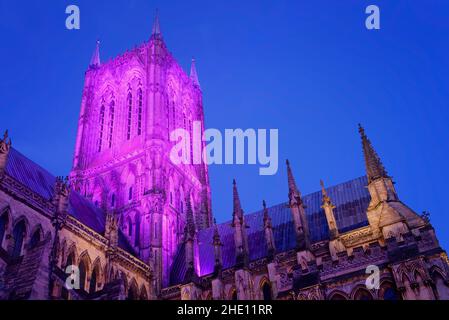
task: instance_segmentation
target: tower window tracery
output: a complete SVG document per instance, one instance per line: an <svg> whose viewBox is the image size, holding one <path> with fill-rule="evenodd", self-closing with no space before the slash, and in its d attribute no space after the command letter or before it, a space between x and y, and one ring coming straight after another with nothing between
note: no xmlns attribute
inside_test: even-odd
<svg viewBox="0 0 449 320"><path fill-rule="evenodd" d="M111 199L111 207L114 207L115 205L115 199L116 201L115 196L115 194L112 194Z"/></svg>
<svg viewBox="0 0 449 320"><path fill-rule="evenodd" d="M142 133L142 122L143 104L143 93L141 88L139 88L138 93L138 109L137 134L140 136Z"/></svg>
<svg viewBox="0 0 449 320"><path fill-rule="evenodd" d="M104 102L102 102L101 109L100 108L99 126L99 131L98 148L98 152L101 152L102 148L103 139L104 131L105 113L105 109Z"/></svg>
<svg viewBox="0 0 449 320"><path fill-rule="evenodd" d="M131 138L132 124L133 104L133 97L131 91L128 93L127 100L128 111L127 120L127 140L130 140Z"/></svg>
<svg viewBox="0 0 449 320"><path fill-rule="evenodd" d="M109 139L108 137L109 148L112 148L113 130L114 129L115 103L113 99L110 104L109 117Z"/></svg>
<svg viewBox="0 0 449 320"><path fill-rule="evenodd" d="M133 197L133 187L130 187L128 193L128 200L131 201Z"/></svg>

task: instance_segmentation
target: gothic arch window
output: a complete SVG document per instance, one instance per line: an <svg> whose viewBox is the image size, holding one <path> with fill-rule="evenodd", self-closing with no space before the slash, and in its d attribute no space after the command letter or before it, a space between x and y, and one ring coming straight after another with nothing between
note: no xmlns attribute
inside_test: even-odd
<svg viewBox="0 0 449 320"><path fill-rule="evenodd" d="M132 201L133 197L133 187L131 187L133 186L129 187L128 194L128 200L131 201Z"/></svg>
<svg viewBox="0 0 449 320"><path fill-rule="evenodd" d="M97 284L97 272L94 270L91 276L90 280L89 289L89 293L93 293L96 292Z"/></svg>
<svg viewBox="0 0 449 320"><path fill-rule="evenodd" d="M169 202L171 206L174 206L174 197L173 192L174 194L174 185L172 177L170 177L169 180Z"/></svg>
<svg viewBox="0 0 449 320"><path fill-rule="evenodd" d="M141 223L140 219L140 215L137 213L135 217L135 241L134 245L137 246L139 246L140 234L140 223Z"/></svg>
<svg viewBox="0 0 449 320"><path fill-rule="evenodd" d="M12 254L13 257L19 257L21 254L22 256L23 246L26 234L26 225L24 220L22 220L16 224L13 230L13 234L14 244Z"/></svg>
<svg viewBox="0 0 449 320"><path fill-rule="evenodd" d="M440 300L449 300L449 287L444 280L444 276L443 278L441 271L434 270L431 277L433 281L434 285L435 296Z"/></svg>
<svg viewBox="0 0 449 320"><path fill-rule="evenodd" d="M148 300L147 290L146 289L144 285L142 285L141 290L140 296L140 300Z"/></svg>
<svg viewBox="0 0 449 320"><path fill-rule="evenodd" d="M139 296L138 294L138 290L137 285L134 279L133 279L130 286L128 290L128 293L127 300L137 300Z"/></svg>
<svg viewBox="0 0 449 320"><path fill-rule="evenodd" d="M39 229L35 230L31 237L29 244L29 248L32 249L36 247L42 239L42 232L41 228L37 228Z"/></svg>
<svg viewBox="0 0 449 320"><path fill-rule="evenodd" d="M184 213L184 212L185 204L184 206L185 197L184 192L182 187L180 188L179 197L179 211L180 213Z"/></svg>
<svg viewBox="0 0 449 320"><path fill-rule="evenodd" d="M97 291L98 282L100 273L100 269L99 264L96 264L92 271L92 273L89 284L89 293L93 293Z"/></svg>
<svg viewBox="0 0 449 320"><path fill-rule="evenodd" d="M154 239L155 239L159 238L157 236L158 223L156 222L154 222ZM157 260L157 255L156 258Z"/></svg>
<svg viewBox="0 0 449 320"><path fill-rule="evenodd" d="M382 300L401 300L400 295L397 291L393 284L391 282L387 281L387 282L382 283L381 287L380 285L379 298Z"/></svg>
<svg viewBox="0 0 449 320"><path fill-rule="evenodd" d="M143 101L143 92L141 88L140 87L137 94L138 98L138 110L137 129L137 134L140 136L142 133L142 127Z"/></svg>
<svg viewBox="0 0 449 320"><path fill-rule="evenodd" d="M127 106L128 110L127 119L127 140L130 140L131 138L132 123L133 105L133 97L131 91L130 91L128 92L127 101ZM129 89L131 90L131 88Z"/></svg>
<svg viewBox="0 0 449 320"><path fill-rule="evenodd" d="M112 193L111 196L111 208L114 208L116 205L116 197L115 193Z"/></svg>
<svg viewBox="0 0 449 320"><path fill-rule="evenodd" d="M98 152L101 152L102 148L104 133L105 115L105 110L104 101L103 101L100 109L99 122L99 131L98 148Z"/></svg>
<svg viewBox="0 0 449 320"><path fill-rule="evenodd" d="M114 127L115 109L115 102L113 99L110 103L109 112L109 130L108 143L108 147L111 148L112 148L113 133Z"/></svg>
<svg viewBox="0 0 449 320"><path fill-rule="evenodd" d="M416 282L418 285L418 291L419 293L418 300L434 300L434 296L433 291L424 280L424 278L421 274L420 272L416 271L415 274L415 278Z"/></svg>
<svg viewBox="0 0 449 320"><path fill-rule="evenodd" d="M67 259L65 267L66 269L69 265L70 266L74 265L75 261L75 257L74 252L71 252L67 258Z"/></svg>
<svg viewBox="0 0 449 320"><path fill-rule="evenodd" d="M69 250L70 253L68 254L67 258L63 271L65 272L67 271L67 267L74 265L75 265L75 251L72 246L72 249ZM68 300L70 296L69 293L69 292L65 286L65 284L62 288L61 293L61 299L66 300ZM64 264L63 261L62 264Z"/></svg>
<svg viewBox="0 0 449 320"><path fill-rule="evenodd" d="M262 286L263 300L268 301L272 300L272 290L271 286L267 280L265 280Z"/></svg>
<svg viewBox="0 0 449 320"><path fill-rule="evenodd" d="M405 290L403 294L404 298L404 300L415 300L416 298L415 294L412 289L411 287L411 283L409 279L409 276L404 272L402 275L402 280L403 286Z"/></svg>
<svg viewBox="0 0 449 320"><path fill-rule="evenodd" d="M8 213L8 211L5 211L0 217L0 248L1 248L5 235L7 228L9 220Z"/></svg>
<svg viewBox="0 0 449 320"><path fill-rule="evenodd" d="M131 237L132 235L133 228L132 224L132 221L130 217L129 216L127 220L128 236Z"/></svg>
<svg viewBox="0 0 449 320"><path fill-rule="evenodd" d="M121 280L125 288L125 293L127 289L128 291L128 282L126 274L122 271L117 271L117 274L118 272L117 278L121 278Z"/></svg>
<svg viewBox="0 0 449 320"><path fill-rule="evenodd" d="M175 102L172 102L172 118L173 128L174 130L176 126L175 109Z"/></svg>
<svg viewBox="0 0 449 320"><path fill-rule="evenodd" d="M189 118L188 123L189 127L188 125L187 131L189 132L190 136L190 144L189 148L190 152L190 163L193 163L193 141L192 136L193 138L193 134L192 130L193 130L191 118Z"/></svg>
<svg viewBox="0 0 449 320"><path fill-rule="evenodd" d="M86 289L86 283L87 267L86 262L82 259L79 264L79 279L80 289L85 291Z"/></svg>
<svg viewBox="0 0 449 320"><path fill-rule="evenodd" d="M355 292L354 296L354 300L373 300L373 298L370 292L364 289L360 288Z"/></svg>

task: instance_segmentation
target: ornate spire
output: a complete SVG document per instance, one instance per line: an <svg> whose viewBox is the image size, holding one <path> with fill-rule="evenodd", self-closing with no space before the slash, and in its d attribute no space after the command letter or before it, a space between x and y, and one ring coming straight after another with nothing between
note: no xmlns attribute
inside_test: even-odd
<svg viewBox="0 0 449 320"><path fill-rule="evenodd" d="M286 160L288 179L289 196L290 204L296 203L301 204L302 204L301 194L298 189L291 169L289 160Z"/></svg>
<svg viewBox="0 0 449 320"><path fill-rule="evenodd" d="M188 195L186 199L186 205L187 209L186 218L185 232L186 242L187 240L191 240L194 238L196 231L193 213L193 211L190 199L190 195Z"/></svg>
<svg viewBox="0 0 449 320"><path fill-rule="evenodd" d="M275 244L274 236L273 234L272 221L267 208L265 200L263 202L264 223L264 227L265 239L268 251L268 257L270 260L274 257L276 249Z"/></svg>
<svg viewBox="0 0 449 320"><path fill-rule="evenodd" d="M96 47L92 56L89 67L91 68L95 68L100 66L101 65L100 54L100 40L97 40L96 43Z"/></svg>
<svg viewBox="0 0 449 320"><path fill-rule="evenodd" d="M12 143L11 140L8 135L8 130L6 130L3 136L3 139L0 138L0 175L3 173L6 167L8 155L11 148Z"/></svg>
<svg viewBox="0 0 449 320"><path fill-rule="evenodd" d="M5 130L3 137L2 142L6 142L7 139L8 141L9 135L8 130Z"/></svg>
<svg viewBox="0 0 449 320"><path fill-rule="evenodd" d="M300 251L304 250L309 249L310 245L308 223L305 211L305 207L302 200L301 195L297 187L290 165L289 160L286 161L287 167L288 178L289 196L289 206L291 210L293 220L295 229L297 244L297 250Z"/></svg>
<svg viewBox="0 0 449 320"><path fill-rule="evenodd" d="M249 262L248 240L246 232L247 227L244 219L243 210L242 210L239 196L235 179L234 178L233 185L233 217L232 226L234 229L234 237L236 253L236 259L237 265L242 266L246 266Z"/></svg>
<svg viewBox="0 0 449 320"><path fill-rule="evenodd" d="M331 199L330 198L327 193L323 180L320 180L320 183L322 191L322 202L324 206L324 204L328 204L332 205Z"/></svg>
<svg viewBox="0 0 449 320"><path fill-rule="evenodd" d="M264 222L264 226L267 227L271 228L272 226L272 221L267 208L265 200L263 200L263 204Z"/></svg>
<svg viewBox="0 0 449 320"><path fill-rule="evenodd" d="M240 219L241 223L243 219L243 212L237 188L236 180L234 178L233 183L233 221L234 221L236 217Z"/></svg>
<svg viewBox="0 0 449 320"><path fill-rule="evenodd" d="M198 75L196 69L196 61L193 57L192 60L190 74L190 78L194 85L200 88L199 80L198 79Z"/></svg>
<svg viewBox="0 0 449 320"><path fill-rule="evenodd" d="M213 244L215 246L222 246L222 244L216 221L216 219L214 219L214 227Z"/></svg>
<svg viewBox="0 0 449 320"><path fill-rule="evenodd" d="M159 15L159 10L156 10L155 20L154 21L152 31L152 37L160 39L162 38L161 30L160 26Z"/></svg>
<svg viewBox="0 0 449 320"><path fill-rule="evenodd" d="M0 139L0 143L5 145L6 146L10 147L12 144L11 137L10 139L8 130L5 130L3 137L3 139Z"/></svg>
<svg viewBox="0 0 449 320"><path fill-rule="evenodd" d="M338 231L336 220L334 215L333 210L335 207L332 203L332 202L326 191L325 186L323 180L320 180L320 182L322 190L322 204L321 208L323 208L325 213L326 219L328 223L330 239L332 240L336 238L337 237L339 232Z"/></svg>
<svg viewBox="0 0 449 320"><path fill-rule="evenodd" d="M221 250L222 244L220 236L216 222L215 218L214 221L214 233L213 237L214 255L215 262L214 265L214 272L217 276L221 274L222 266L222 254Z"/></svg>
<svg viewBox="0 0 449 320"><path fill-rule="evenodd" d="M184 280L186 283L194 281L197 277L197 276L194 264L195 256L195 239L196 231L192 208L190 198L190 193L186 196L186 201L187 211L186 224L184 230L185 240L184 238L185 244L185 258L187 269Z"/></svg>
<svg viewBox="0 0 449 320"><path fill-rule="evenodd" d="M388 178L388 175L378 155L374 149L370 141L366 135L363 127L359 123L359 132L361 136L366 168L366 171L369 183L379 178Z"/></svg>

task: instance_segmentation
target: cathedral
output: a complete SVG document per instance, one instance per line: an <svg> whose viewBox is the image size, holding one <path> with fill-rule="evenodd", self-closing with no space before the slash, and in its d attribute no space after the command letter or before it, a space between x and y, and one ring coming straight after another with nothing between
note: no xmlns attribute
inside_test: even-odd
<svg viewBox="0 0 449 320"><path fill-rule="evenodd" d="M185 73L167 48L156 16L149 41L109 61L101 61L99 41L85 75L72 170L67 178L56 177L14 148L7 131L0 140L0 300L335 300L449 300L449 267L447 254L440 246L427 214L418 214L401 201L392 181L362 126L359 130L366 169L365 175L329 188L321 181L321 190L307 195L301 195L290 162L286 163L285 201L271 207L262 200L260 212L244 214L244 199L240 199L237 182L233 180L233 211L228 222L217 224L213 217L207 164L173 164L168 154L173 147L169 133L180 127L191 132L193 122L201 122L201 132L205 131L202 92L193 59L189 76ZM369 277L377 277L376 286L367 286Z"/></svg>

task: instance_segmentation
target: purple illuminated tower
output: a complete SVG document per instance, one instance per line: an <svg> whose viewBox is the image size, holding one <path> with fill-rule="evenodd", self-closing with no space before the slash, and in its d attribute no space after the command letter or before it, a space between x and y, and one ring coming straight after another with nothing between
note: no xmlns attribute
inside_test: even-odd
<svg viewBox="0 0 449 320"><path fill-rule="evenodd" d="M210 227L212 219L208 170L206 165L184 165L176 166L168 159L172 144L169 139L170 132L177 128L184 128L191 132L193 121L200 121L204 132L203 98L193 60L190 76L185 73L167 49L160 30L159 20L156 16L150 41L110 61L101 63L98 42L89 67L86 73L71 178L74 188L105 210L118 212L121 219L121 227L137 255L154 268L156 291L168 284L170 270L177 247L181 242L186 219L186 200L188 196L194 213L194 221L197 229Z"/></svg>

